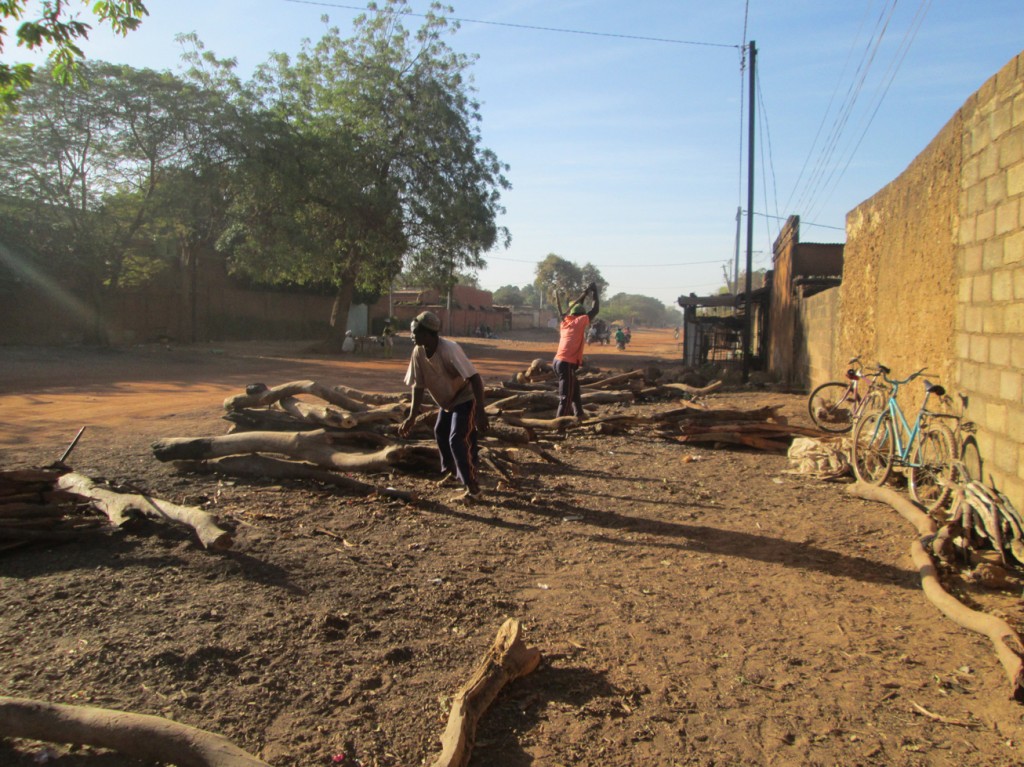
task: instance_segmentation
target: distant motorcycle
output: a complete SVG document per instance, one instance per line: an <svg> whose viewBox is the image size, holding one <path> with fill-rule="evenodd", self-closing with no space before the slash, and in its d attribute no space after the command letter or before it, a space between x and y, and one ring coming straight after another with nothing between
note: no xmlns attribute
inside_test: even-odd
<svg viewBox="0 0 1024 767"><path fill-rule="evenodd" d="M601 321L597 321L588 328L586 339L587 343L591 344L596 342L605 345L609 344L611 340L611 332L607 325Z"/></svg>

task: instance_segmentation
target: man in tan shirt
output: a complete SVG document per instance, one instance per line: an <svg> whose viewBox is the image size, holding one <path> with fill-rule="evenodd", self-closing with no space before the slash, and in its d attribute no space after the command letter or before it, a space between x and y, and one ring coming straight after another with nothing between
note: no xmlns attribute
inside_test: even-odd
<svg viewBox="0 0 1024 767"><path fill-rule="evenodd" d="M435 313L425 311L414 317L411 327L415 344L405 379L412 388L412 402L408 416L399 429L399 434L405 438L411 432L421 407L426 390L440 407L433 433L441 456L442 484L456 479L466 488L462 498L481 498L481 491L477 477L478 457L478 431L487 431L488 425L482 379L460 346L453 341L440 337L440 320Z"/></svg>

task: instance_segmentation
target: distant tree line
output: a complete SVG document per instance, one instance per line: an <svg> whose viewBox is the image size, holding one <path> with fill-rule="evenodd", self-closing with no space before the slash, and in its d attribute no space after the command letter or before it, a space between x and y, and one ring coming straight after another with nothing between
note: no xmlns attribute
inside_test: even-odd
<svg viewBox="0 0 1024 767"><path fill-rule="evenodd" d="M536 265L534 282L523 286L506 285L493 292L493 300L496 305L536 309L554 305L556 292L561 297L563 309L567 306L567 301L575 298L592 282L596 285L601 296L601 317L608 321L630 325L658 327L672 327L680 324L682 317L678 310L665 306L657 299L645 296L619 293L608 298L604 296L609 284L603 277L598 269L589 263L581 267L554 254L550 254Z"/></svg>

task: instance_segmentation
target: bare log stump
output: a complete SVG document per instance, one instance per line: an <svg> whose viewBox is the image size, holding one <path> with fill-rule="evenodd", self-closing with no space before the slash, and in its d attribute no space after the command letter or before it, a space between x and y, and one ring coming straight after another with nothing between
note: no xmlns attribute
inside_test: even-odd
<svg viewBox="0 0 1024 767"><path fill-rule="evenodd" d="M447 726L442 738L442 752L430 767L464 767L468 764L474 743L478 722L503 687L508 683L533 671L538 665L541 658L539 650L527 647L521 638L521 623L516 619L510 618L502 625L492 646L483 657L469 680L458 692L453 702Z"/></svg>

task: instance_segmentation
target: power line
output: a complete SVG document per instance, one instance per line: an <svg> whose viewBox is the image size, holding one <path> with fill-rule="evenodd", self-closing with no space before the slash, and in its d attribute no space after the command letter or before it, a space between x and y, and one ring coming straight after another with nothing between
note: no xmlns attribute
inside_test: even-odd
<svg viewBox="0 0 1024 767"><path fill-rule="evenodd" d="M614 38L683 45L731 48L739 48L734 44L729 44L643 36L582 30L577 29L552 27L456 17L444 17L452 21L513 28L527 30ZM356 11L384 13L384 10L313 0L285 0L293 3L337 8ZM403 10L402 15L425 18L429 15Z"/></svg>

